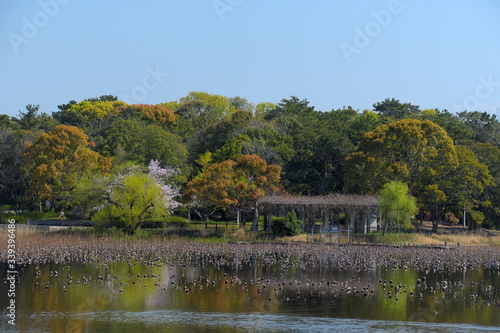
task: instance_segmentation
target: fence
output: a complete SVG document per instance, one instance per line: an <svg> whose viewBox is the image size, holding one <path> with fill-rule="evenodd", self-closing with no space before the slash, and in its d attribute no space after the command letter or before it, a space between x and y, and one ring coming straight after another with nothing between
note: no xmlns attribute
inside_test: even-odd
<svg viewBox="0 0 500 333"><path fill-rule="evenodd" d="M328 225L314 225L308 229L306 241L309 242L332 243L339 243L337 244L346 243L350 243L352 236L349 227L334 226Z"/></svg>
<svg viewBox="0 0 500 333"><path fill-rule="evenodd" d="M94 222L86 220L77 220L55 219L39 220L33 219L28 219L27 221L27 225L31 225L36 226L34 225L43 226L56 226L77 227L90 227L94 226Z"/></svg>

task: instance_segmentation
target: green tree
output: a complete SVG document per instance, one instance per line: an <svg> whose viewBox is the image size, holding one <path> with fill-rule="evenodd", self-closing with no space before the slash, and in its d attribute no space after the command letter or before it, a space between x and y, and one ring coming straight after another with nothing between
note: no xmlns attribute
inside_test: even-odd
<svg viewBox="0 0 500 333"><path fill-rule="evenodd" d="M18 116L19 118L18 122L20 125L22 129L27 130L34 128L36 124L37 114L39 110L39 105L31 105L31 104L26 106L26 112L20 111Z"/></svg>
<svg viewBox="0 0 500 333"><path fill-rule="evenodd" d="M256 155L261 157L269 164L286 165L292 158L294 153L293 146L293 140L291 135L279 131L270 124L259 119L254 119L241 131L248 139L243 144L242 153L245 155Z"/></svg>
<svg viewBox="0 0 500 333"><path fill-rule="evenodd" d="M452 139L455 145L469 145L473 143L474 139L474 134L473 130L469 127L456 115L451 113L446 110L441 111L437 109L424 109L420 114L418 119L423 120L430 120L444 129Z"/></svg>
<svg viewBox="0 0 500 333"><path fill-rule="evenodd" d="M229 150L233 151L233 154L225 154L225 156L217 159L214 157L216 163L221 162L227 159L234 159L229 155L241 155L241 141L247 140L244 136L245 131L251 120L252 114L245 111L237 111L231 115L231 116L211 125L208 125L197 134L197 140L192 145L192 151L195 156L201 155L207 151L214 153L218 151ZM235 149L240 149L237 151L233 150Z"/></svg>
<svg viewBox="0 0 500 333"><path fill-rule="evenodd" d="M472 150L479 163L486 166L491 177L491 180L487 186L485 186L481 194L477 199L480 207L479 210L484 213L484 220L482 224L483 227L487 228L500 229L500 187L498 186L500 183L500 148L497 147L489 143L482 143L478 142L467 148ZM477 181L481 181L480 177Z"/></svg>
<svg viewBox="0 0 500 333"><path fill-rule="evenodd" d="M394 222L399 226L406 228L410 227L410 219L418 210L415 198L409 195L407 186L403 183L398 181L392 181L383 185L383 188L379 191L380 197L379 195L380 209L382 214L385 218L384 232L382 233L385 235L389 223Z"/></svg>
<svg viewBox="0 0 500 333"><path fill-rule="evenodd" d="M312 195L321 195L325 193L339 191L342 187L342 162L345 158L354 148L348 137L349 133L348 122L357 115L356 111L348 109L324 113L313 111L309 112L301 117L300 125L294 130L292 136L295 155L285 167L287 185L290 184L291 191Z"/></svg>
<svg viewBox="0 0 500 333"><path fill-rule="evenodd" d="M12 118L8 115L4 114L0 114L0 128L1 130L8 129L14 129L15 126L16 128L16 123L15 123L13 118Z"/></svg>
<svg viewBox="0 0 500 333"><path fill-rule="evenodd" d="M486 165L482 163L480 163L474 152L465 146L456 146L455 148L458 158L458 166L454 174L454 188L452 192L455 196L459 207L463 207L470 212L471 216L479 217L480 215L477 210L482 206L489 206L489 201L481 202L483 190L490 185L492 177ZM475 224L480 225L483 220L477 220L470 223L471 229L474 229Z"/></svg>
<svg viewBox="0 0 500 333"><path fill-rule="evenodd" d="M408 118L417 116L420 112L419 106L408 103L400 103L399 100L386 98L384 101L373 104L374 110L378 112L381 116L393 118L395 120L400 120Z"/></svg>
<svg viewBox="0 0 500 333"><path fill-rule="evenodd" d="M34 141L41 133L39 130L24 130L9 128L5 128L0 131L0 202L15 205L19 210L24 202L26 191L30 189L29 180L23 172L23 156L25 152L26 143ZM13 127L17 128L17 124L12 124Z"/></svg>
<svg viewBox="0 0 500 333"><path fill-rule="evenodd" d="M485 112L474 111L472 112L463 111L458 114L459 118L463 121L463 123L473 131L475 135L475 141L486 143L490 143L500 148L500 123L498 120L496 115Z"/></svg>
<svg viewBox="0 0 500 333"><path fill-rule="evenodd" d="M262 103L258 103L255 107L254 116L259 119L263 119L267 114L276 108L276 106L274 103L268 102L260 102Z"/></svg>
<svg viewBox="0 0 500 333"><path fill-rule="evenodd" d="M182 142L182 138L165 127L155 123L149 123L148 121L136 118L125 118L117 117L107 122L96 132L93 137L96 142L96 149L105 156L110 157L118 157L118 155L123 155L122 159L130 161L146 166L150 160L160 160L166 165L180 168L182 172L178 177L186 177L190 172L191 166L187 164L188 153L186 145Z"/></svg>
<svg viewBox="0 0 500 333"><path fill-rule="evenodd" d="M19 112L18 118L14 118L13 120L18 123L21 129L26 130L33 130L38 129L42 130L47 131L53 130L57 125L57 121L45 113L38 114L39 110L39 105L30 105L32 104L26 106L26 112L20 111Z"/></svg>
<svg viewBox="0 0 500 333"><path fill-rule="evenodd" d="M255 106L246 99L241 97L237 96L229 98L230 104L234 107L236 111L244 111L249 113L253 113L254 107Z"/></svg>
<svg viewBox="0 0 500 333"><path fill-rule="evenodd" d="M190 131L196 131L201 129L208 125L214 124L228 117L237 110L235 106L232 102L230 98L224 96L202 92L191 92L186 96L179 99L178 106L174 106L176 114L184 121L185 130ZM167 103L168 106L173 106L171 103ZM238 101L232 101L236 103Z"/></svg>
<svg viewBox="0 0 500 333"><path fill-rule="evenodd" d="M385 124L389 124L391 121L386 117L382 117L375 112L368 110L364 110L362 114L358 114L351 119L347 124L349 127L349 138L353 145L357 146L361 141L366 133L370 132L374 130L378 127Z"/></svg>
<svg viewBox="0 0 500 333"><path fill-rule="evenodd" d="M313 106L310 106L307 100L300 100L293 95L290 99L283 99L274 110L267 112L265 119L284 137L289 137L288 151L289 157L283 160L283 183L291 192L315 195L337 191L342 188L343 176L342 162L345 158L354 148L349 138L350 130L348 123L357 116L357 112L351 108L329 112L323 112L315 111Z"/></svg>

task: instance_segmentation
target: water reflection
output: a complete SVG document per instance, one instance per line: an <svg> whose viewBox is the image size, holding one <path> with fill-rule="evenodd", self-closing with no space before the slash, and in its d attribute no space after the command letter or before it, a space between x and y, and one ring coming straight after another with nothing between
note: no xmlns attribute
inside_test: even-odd
<svg viewBox="0 0 500 333"><path fill-rule="evenodd" d="M455 331L458 324L461 331L487 331L500 327L500 295L496 286L500 286L499 271L478 265L477 269L466 271L418 271L406 266L395 269L375 265L345 269L336 269L334 259L327 256L315 261L296 255L280 261L253 255L244 261L235 254L212 262L192 262L182 257L146 262L139 261L106 263L30 264L20 268L16 299L18 312L17 329L24 332L65 331L119 332L156 331L188 332L197 331L215 332L266 331L323 331L333 327L347 330L398 331L431 331L442 332ZM6 308L8 299L2 296L0 303L2 309ZM6 283L0 286L0 294L6 295ZM4 320L0 325L2 332L9 327ZM6 265L1 264L0 273L5 277Z"/></svg>

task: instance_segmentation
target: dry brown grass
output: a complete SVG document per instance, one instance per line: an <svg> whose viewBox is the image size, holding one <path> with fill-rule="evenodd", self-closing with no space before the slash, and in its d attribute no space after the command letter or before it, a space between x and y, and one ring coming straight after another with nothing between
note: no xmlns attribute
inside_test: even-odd
<svg viewBox="0 0 500 333"><path fill-rule="evenodd" d="M404 239L403 243L407 244L430 245L442 245L446 242L450 246L459 244L462 245L478 246L483 245L500 246L500 235L486 236L488 235L460 234L436 234L428 235L415 233L417 234L401 234L401 239ZM302 235L287 237L277 237L275 241L282 242L311 242L311 235L301 234ZM343 235L341 242L346 243L347 239ZM319 236L315 235L314 242L319 241ZM381 235L379 237L383 239ZM404 237L406 235L409 237Z"/></svg>
<svg viewBox="0 0 500 333"><path fill-rule="evenodd" d="M233 240L242 241L246 241L248 240L248 236L243 228L237 228L239 229L231 230L226 230L224 237L224 238Z"/></svg>
<svg viewBox="0 0 500 333"><path fill-rule="evenodd" d="M309 236L306 234L299 234L301 235L291 236L276 237L276 241L279 242L303 242L310 241L310 234Z"/></svg>
<svg viewBox="0 0 500 333"><path fill-rule="evenodd" d="M442 244L445 242L450 245L458 245L456 244L465 245L500 245L500 236L496 235L492 236L483 235L465 234L442 234L440 235L432 235L428 236L424 235L416 235L415 240L415 244Z"/></svg>

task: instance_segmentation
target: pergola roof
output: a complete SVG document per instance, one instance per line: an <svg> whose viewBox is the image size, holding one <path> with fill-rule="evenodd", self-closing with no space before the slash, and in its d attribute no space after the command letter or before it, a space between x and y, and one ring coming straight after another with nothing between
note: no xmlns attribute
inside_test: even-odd
<svg viewBox="0 0 500 333"><path fill-rule="evenodd" d="M332 194L327 196L302 196L280 195L275 195L265 196L259 200L259 204L260 204L267 208L274 206L283 206L292 209L300 207L306 207L313 210L317 209L355 211L375 210L378 209L379 203L378 198L374 196L347 194Z"/></svg>

